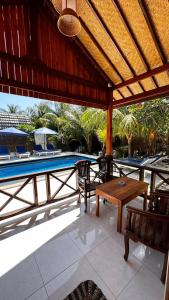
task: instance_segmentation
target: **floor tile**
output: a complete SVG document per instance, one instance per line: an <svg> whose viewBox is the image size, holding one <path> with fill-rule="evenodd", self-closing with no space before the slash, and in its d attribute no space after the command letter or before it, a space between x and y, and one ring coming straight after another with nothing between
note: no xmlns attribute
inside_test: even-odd
<svg viewBox="0 0 169 300"><path fill-rule="evenodd" d="M128 283L140 268L142 264L133 256L131 256L129 262L125 262L123 256L124 255L123 250L111 237L104 242L98 246L93 250L86 256L92 266L96 271L102 279L109 287L116 297L121 291Z"/></svg>
<svg viewBox="0 0 169 300"><path fill-rule="evenodd" d="M64 235L58 237L42 246L39 250L36 251L35 256L41 273L44 281L46 283L61 272L62 272L68 267L76 261L82 257L82 253L80 251L72 241L68 234L62 234Z"/></svg>
<svg viewBox="0 0 169 300"><path fill-rule="evenodd" d="M69 235L74 242L81 251L85 254L91 250L110 236L108 234L101 225L97 224L94 226L93 224L87 225L87 223L82 226L78 226L73 230L69 233Z"/></svg>
<svg viewBox="0 0 169 300"><path fill-rule="evenodd" d="M29 297L24 300L47 300L49 299L45 289L43 286L42 288L41 288L32 295Z"/></svg>
<svg viewBox="0 0 169 300"><path fill-rule="evenodd" d="M1 277L0 282L0 299L5 300L22 300L32 294L41 287L43 286L43 282L33 255L31 255L23 261L17 265L7 273Z"/></svg>
<svg viewBox="0 0 169 300"><path fill-rule="evenodd" d="M140 246L135 249L132 253L132 254L136 256L137 260L138 259L147 267L160 278L163 266L164 260L164 254L160 252L150 248L142 244L140 244Z"/></svg>
<svg viewBox="0 0 169 300"><path fill-rule="evenodd" d="M127 300L131 299L138 300L162 300L163 298L164 291L164 287L163 285L157 277L150 271L145 267L143 267L134 277L129 284L123 291L119 296L117 299L120 300Z"/></svg>
<svg viewBox="0 0 169 300"><path fill-rule="evenodd" d="M69 294L82 282L86 280L93 280L102 291L103 293L107 298L107 300L113 300L115 299L113 295L110 290L93 269L85 258L83 258L71 266L62 273L55 278L46 285L47 292L50 300L62 300Z"/></svg>

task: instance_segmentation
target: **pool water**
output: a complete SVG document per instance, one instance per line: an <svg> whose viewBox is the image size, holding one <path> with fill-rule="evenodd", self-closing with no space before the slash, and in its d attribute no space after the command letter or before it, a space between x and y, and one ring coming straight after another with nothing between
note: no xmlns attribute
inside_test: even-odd
<svg viewBox="0 0 169 300"><path fill-rule="evenodd" d="M65 156L38 160L13 163L9 163L5 165L0 166L0 179L10 178L24 175L29 174L39 173L43 172L50 171L72 167L73 167L76 162L80 160L87 159L94 163L97 160L88 157L75 155L68 155L70 156Z"/></svg>

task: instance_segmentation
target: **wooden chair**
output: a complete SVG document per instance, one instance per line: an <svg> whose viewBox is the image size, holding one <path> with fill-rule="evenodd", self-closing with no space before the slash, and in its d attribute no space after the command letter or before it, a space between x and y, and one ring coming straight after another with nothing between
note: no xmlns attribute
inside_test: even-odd
<svg viewBox="0 0 169 300"><path fill-rule="evenodd" d="M124 235L125 249L124 259L127 261L129 253L129 238L136 242L140 241L142 243L165 254L163 268L161 276L161 280L164 284L165 281L167 264L169 245L169 195L156 193L152 193L149 204L149 210L145 211L131 207L127 207L127 213L126 226Z"/></svg>
<svg viewBox="0 0 169 300"><path fill-rule="evenodd" d="M85 212L87 212L87 199L91 197L92 194L90 193L94 192L95 193L96 186L97 186L102 182L99 182L99 178L96 178L96 175L92 181L90 173L91 169L90 167L91 165L91 161L87 160L80 160L82 161L78 161L75 165L77 169L77 176L79 192L79 198L78 202L82 201L81 200L81 196L84 197L85 207Z"/></svg>
<svg viewBox="0 0 169 300"><path fill-rule="evenodd" d="M103 182L105 182L114 179L118 177L124 176L123 171L122 173L122 168L118 167L113 161L113 156L111 155L107 155L105 156L100 156L97 160L99 166L99 170L100 171L96 172L96 177L97 177ZM114 170L116 170L116 173L119 173L119 176L115 176L114 174Z"/></svg>

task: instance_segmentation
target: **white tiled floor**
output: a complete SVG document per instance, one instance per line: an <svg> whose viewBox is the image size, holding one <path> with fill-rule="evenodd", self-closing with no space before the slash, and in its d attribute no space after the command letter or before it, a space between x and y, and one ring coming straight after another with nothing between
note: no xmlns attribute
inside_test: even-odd
<svg viewBox="0 0 169 300"><path fill-rule="evenodd" d="M2 229L0 247L0 256L1 260L0 269L0 300L62 300L81 282L89 279L94 281L106 296L108 300L127 300L131 299L136 300L163 300L164 287L161 283L160 276L163 263L163 255L140 244L130 243L130 255L127 264L123 258L124 250L123 239L123 235L116 232L116 207L107 203L101 206L101 214L99 218L95 218L95 201L91 202L89 215L83 213L83 203L80 209L76 204L76 200L46 212L20 222ZM142 206L142 200L139 198L129 205Z"/></svg>

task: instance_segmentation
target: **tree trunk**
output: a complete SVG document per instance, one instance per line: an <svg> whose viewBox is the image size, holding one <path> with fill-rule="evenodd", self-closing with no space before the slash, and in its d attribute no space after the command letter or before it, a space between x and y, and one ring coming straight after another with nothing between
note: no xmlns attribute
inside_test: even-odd
<svg viewBox="0 0 169 300"><path fill-rule="evenodd" d="M132 152L131 154L132 151L130 150L132 150L131 147L131 139L128 139L128 157L131 157Z"/></svg>
<svg viewBox="0 0 169 300"><path fill-rule="evenodd" d="M86 141L87 143L87 151L90 155L91 152L92 144L92 135L89 134L87 137Z"/></svg>

